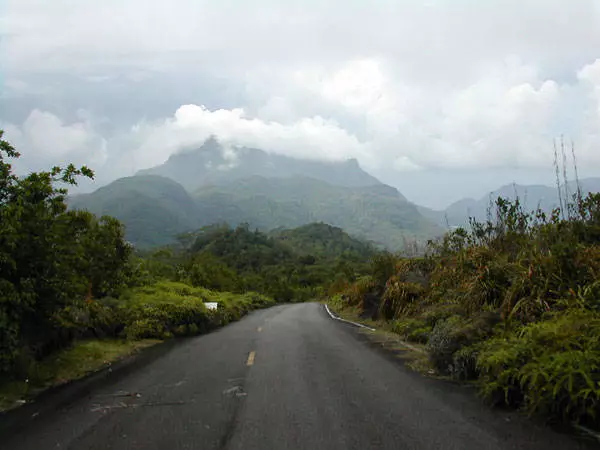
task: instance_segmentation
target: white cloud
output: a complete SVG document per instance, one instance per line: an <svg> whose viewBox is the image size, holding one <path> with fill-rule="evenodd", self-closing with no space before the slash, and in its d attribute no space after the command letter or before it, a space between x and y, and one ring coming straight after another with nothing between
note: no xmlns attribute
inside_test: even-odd
<svg viewBox="0 0 600 450"><path fill-rule="evenodd" d="M438 169L448 171L518 168L552 170L552 138L564 134L575 141L581 166L600 172L600 0L492 0L480 2L457 0L430 0L426 2L350 2L339 0L308 0L301 5L273 0L234 1L179 0L176 7L166 0L85 2L68 0L7 0L0 20L0 50L6 82L4 97L11 104L0 117L11 124L6 135L15 137L32 164L58 159L74 158L94 164L105 181L162 162L174 151L198 145L212 133L229 145L247 145L300 157L339 159L355 157L373 173L414 173ZM69 122L57 116L77 117L73 112L82 107L91 114ZM73 86L68 77L78 77L84 84ZM107 124L94 121L95 113L107 118Z"/></svg>
<svg viewBox="0 0 600 450"><path fill-rule="evenodd" d="M600 122L600 59L577 71L577 82L571 85L541 78L535 68L510 60L490 71L488 76L469 86L443 94L437 91L427 93L422 88L391 79L381 62L362 60L349 63L330 73L293 74L287 81L287 91L294 94L284 98L275 96L254 114L243 108L209 110L206 106L190 104L179 107L172 116L158 121L141 121L129 130L105 140L93 126L93 117L85 112L79 113L79 121L67 124L51 113L34 110L20 127L8 126L7 133L28 156L27 161L47 162L72 160L93 165L107 178L130 174L139 169L162 163L174 152L196 147L213 134L228 146L249 146L301 158L336 160L357 158L364 167L374 172L392 169L400 173L427 169L546 168L552 164L552 139L564 132L575 140L580 164L600 169L598 126ZM332 118L298 113L295 104L312 95L333 110L341 108L362 133L357 132ZM570 113L578 129L562 130L556 128L556 117L561 115L563 106L573 102L586 106Z"/></svg>
<svg viewBox="0 0 600 450"><path fill-rule="evenodd" d="M50 166L64 164L72 162L79 165L87 164L93 166L102 167L107 157L107 141L96 133L89 121L74 122L66 124L58 117L51 113L37 110L32 111L23 123L19 125L7 123L2 126L6 132L6 136L22 155L14 166L22 172L33 170L47 170Z"/></svg>
<svg viewBox="0 0 600 450"><path fill-rule="evenodd" d="M400 171L434 168L456 169L467 168L546 168L552 165L552 140L563 133L580 143L578 151L580 163L600 169L599 152L589 137L596 135L599 114L589 115L586 110L597 111L600 103L597 91L600 83L594 84L597 62L580 69L577 84L571 85L541 78L534 67L521 65L518 60L510 59L489 72L488 76L469 86L442 94L438 91L427 93L422 88L391 80L378 62L365 60L351 63L330 74L293 74L288 81L287 92L294 93L283 100L279 97L269 100L255 117L242 108L212 111L203 106L185 105L179 108L173 117L160 123L142 124L135 129L140 141L139 152L164 159L174 150L196 146L212 134L232 145L256 147L297 157L331 159L357 158L367 168L375 171L391 166ZM293 119L296 101L301 102L304 97L317 95L324 104L342 109L363 132L363 136L333 119L326 119L318 115L298 115ZM557 128L557 117L563 114L563 105L574 102L586 105L581 111L569 111L570 116L580 117L574 121L586 125L577 129ZM276 120L282 110L283 121Z"/></svg>
<svg viewBox="0 0 600 450"><path fill-rule="evenodd" d="M217 136L225 145L254 147L291 156L317 159L338 160L352 157L369 158L368 146L358 141L356 137L340 127L334 122L326 120L320 117L304 118L288 125L273 121L266 121L253 117L249 117L243 109L209 111L205 106L191 105L183 105L175 113L174 117L167 119L160 123L141 123L134 128L133 132L139 145L136 151L140 159L151 165L162 162L172 153L182 149L198 146L211 135Z"/></svg>

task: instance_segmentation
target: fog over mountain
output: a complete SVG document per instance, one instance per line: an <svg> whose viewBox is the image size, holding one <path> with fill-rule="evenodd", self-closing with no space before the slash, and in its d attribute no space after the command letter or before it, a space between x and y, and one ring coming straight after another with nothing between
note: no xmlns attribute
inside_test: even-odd
<svg viewBox="0 0 600 450"><path fill-rule="evenodd" d="M296 176L304 176L342 186L368 186L382 183L360 168L358 162L354 159L341 162L304 160L276 154L270 154L260 149L228 147L219 144L216 138L211 137L197 149L189 150L172 154L164 164L140 171L139 174L159 175L176 180L188 190L193 191L202 186L225 184L236 180L254 176L285 178Z"/></svg>
<svg viewBox="0 0 600 450"><path fill-rule="evenodd" d="M524 211L533 212L540 210L548 214L562 205L575 204L574 196L578 195L578 190L584 198L587 194L600 192L600 178L587 178L578 181L567 181L566 188L564 183L560 185L560 198L558 186L512 184L503 186L479 197L478 199L465 198L455 202L443 210L433 210L419 206L419 212L427 218L441 226L449 227L462 226L469 226L469 219L473 218L480 222L495 217L495 204L498 198L503 198L512 201L518 199Z"/></svg>
<svg viewBox="0 0 600 450"><path fill-rule="evenodd" d="M266 232L280 228L291 228L315 222L322 222L343 228L351 235L371 242L378 247L400 251L408 242L423 242L440 234L443 228L423 216L398 190L381 182L363 170L355 160L340 162L303 160L279 155L269 154L259 149L223 147L215 138L211 138L198 148L172 155L164 164L139 172L137 176L121 178L91 193L70 197L70 208L85 209L99 215L115 216L125 224L128 239L138 247L148 247L173 242L178 234L212 224L225 223L233 226L244 223Z"/></svg>
<svg viewBox="0 0 600 450"><path fill-rule="evenodd" d="M309 1L299 4L269 0L218 2L205 0L151 1L138 0L95 2L9 0L3 3L0 22L1 88L0 126L24 156L15 166L20 173L61 163L87 164L97 171L97 182L82 184L81 189L89 192L116 179L162 164L175 154L199 147L211 135L227 146L262 150L269 154L318 161L357 161L363 169L385 183L398 188L411 201L440 210L463 197L475 198L504 184L552 184L552 140L562 135L575 143L581 179L600 175L600 26L600 0L585 0L574 2L540 0L467 2L440 0L421 2L385 2Z"/></svg>

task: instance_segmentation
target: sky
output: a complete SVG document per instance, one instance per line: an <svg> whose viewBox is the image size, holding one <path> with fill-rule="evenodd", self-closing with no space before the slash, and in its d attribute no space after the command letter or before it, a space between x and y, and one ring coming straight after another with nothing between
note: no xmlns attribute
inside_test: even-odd
<svg viewBox="0 0 600 450"><path fill-rule="evenodd" d="M255 147L300 158L334 160L357 159L363 168L419 204L440 209L463 197L479 197L504 184L553 184L553 141L563 135L569 149L573 142L580 176L600 176L600 0L371 0L236 0L103 0L0 0L0 128L23 155L14 167L22 173L68 162L88 165L96 171L96 182L81 187L89 190L165 161L172 153L198 145L213 134L226 144Z"/></svg>

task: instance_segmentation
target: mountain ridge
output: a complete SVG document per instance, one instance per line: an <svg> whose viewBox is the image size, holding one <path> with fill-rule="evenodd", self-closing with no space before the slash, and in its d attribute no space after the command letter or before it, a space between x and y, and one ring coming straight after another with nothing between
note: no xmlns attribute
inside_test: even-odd
<svg viewBox="0 0 600 450"><path fill-rule="evenodd" d="M379 180L363 170L355 159L343 161L328 161L299 159L250 147L224 147L215 138L210 138L197 149L173 153L164 164L138 171L136 175L159 175L174 179L190 192L203 186L227 184L237 179L247 178L255 175L274 178L288 178L292 176L306 176L342 186L361 186L382 184Z"/></svg>
<svg viewBox="0 0 600 450"><path fill-rule="evenodd" d="M172 179L155 175L138 175L118 180L90 194L83 194L69 199L70 208L85 209L97 215L111 215L125 223L127 239L141 248L170 243L180 233L217 223L225 223L234 226L244 223L265 231L281 228L292 228L315 222L322 222L343 229L351 235L389 249L398 250L408 241L428 239L441 230L420 215L416 206L406 200L395 188L384 185L348 187L335 185L309 177L271 178L256 176L236 180L228 184L205 186L190 193Z"/></svg>
<svg viewBox="0 0 600 450"><path fill-rule="evenodd" d="M498 197L506 198L512 201L518 198L525 211L533 211L540 208L547 213L559 206L558 188L540 184L525 185L512 183L500 186L499 188L484 195L478 199L470 198L463 198L451 204L444 210L436 210L420 206L419 210L421 214L441 226L447 227L466 226L469 222L469 218L472 217L479 221L486 220L490 206L493 214L493 205ZM600 177L590 177L579 180L579 187L584 196L591 192L600 192ZM577 182L573 181L566 184L569 197L569 201L572 202L572 197L577 191L578 186ZM565 194L562 190L563 202ZM563 184L560 189L565 189Z"/></svg>

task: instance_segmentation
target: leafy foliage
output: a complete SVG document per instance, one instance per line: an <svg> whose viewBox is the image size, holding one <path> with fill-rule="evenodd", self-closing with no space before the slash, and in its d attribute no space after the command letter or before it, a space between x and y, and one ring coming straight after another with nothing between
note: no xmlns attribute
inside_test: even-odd
<svg viewBox="0 0 600 450"><path fill-rule="evenodd" d="M500 335L484 343L478 350L477 366L481 373L482 391L485 396L493 401L521 405L530 413L543 413L556 419L584 421L592 423L597 420L600 402L600 315L580 308L562 313L556 313L546 320L526 325L518 331L504 336Z"/></svg>
<svg viewBox="0 0 600 450"><path fill-rule="evenodd" d="M7 159L19 156L0 131L0 299L0 373L12 369L20 352L26 349L38 357L70 340L71 336L64 336L57 325L56 317L62 310L86 299L90 300L97 296L112 295L122 287L127 276L127 263L131 248L124 242L122 226L116 221L109 217L98 219L87 213L67 210L65 202L66 188L57 186L74 185L78 176L92 177L93 173L87 167L75 168L72 164L65 168L53 167L50 171L33 173L21 178L15 175Z"/></svg>
<svg viewBox="0 0 600 450"><path fill-rule="evenodd" d="M122 333L127 337L135 339L150 338L165 338L173 336L183 336L199 334L238 319L250 310L273 305L274 301L270 298L255 293L235 294L212 291L204 288L194 287L182 283L163 281L150 285L131 289L125 292L119 302L112 305L117 316L121 318L123 329ZM206 309L204 302L215 302L219 305L216 311Z"/></svg>
<svg viewBox="0 0 600 450"><path fill-rule="evenodd" d="M172 242L177 234L194 229L200 221L195 202L187 192L176 182L170 179L154 175L147 175L122 178L89 194L81 194L68 199L69 208L86 210L98 216L109 215L116 218L126 225L126 239L137 247L145 249Z"/></svg>
<svg viewBox="0 0 600 450"><path fill-rule="evenodd" d="M252 231L244 224L234 228L223 225L207 227L180 237L186 248L181 266L180 279L193 285L213 289L241 292L254 291L263 293L280 301L302 301L317 297L335 280L353 281L357 273L365 269L364 261L376 252L370 245L352 238L338 228L323 224L312 224L292 230L279 230L271 236L256 230Z"/></svg>

